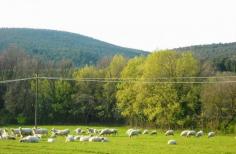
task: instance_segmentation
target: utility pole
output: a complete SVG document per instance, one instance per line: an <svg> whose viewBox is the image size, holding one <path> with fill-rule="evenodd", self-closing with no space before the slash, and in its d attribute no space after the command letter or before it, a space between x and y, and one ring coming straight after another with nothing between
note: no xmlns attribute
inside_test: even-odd
<svg viewBox="0 0 236 154"><path fill-rule="evenodd" d="M37 115L38 101L38 70L36 73L35 83L36 81L35 85L36 87L35 91L36 89L35 100L35 128L37 128Z"/></svg>

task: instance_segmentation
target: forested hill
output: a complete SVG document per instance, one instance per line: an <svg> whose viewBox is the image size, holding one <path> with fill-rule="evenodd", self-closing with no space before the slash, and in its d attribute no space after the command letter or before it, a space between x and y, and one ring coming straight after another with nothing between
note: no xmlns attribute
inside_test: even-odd
<svg viewBox="0 0 236 154"><path fill-rule="evenodd" d="M103 57L108 57L112 56L116 54L120 54L129 57L133 57L137 55L145 55L148 53L143 51L134 49L126 48L118 46L101 41L85 36L73 33L60 31L39 29L17 28L0 28L0 52L1 52L12 44L24 49L28 54L41 57L44 59L54 60L69 59L77 66L82 66L86 64L94 64Z"/></svg>
<svg viewBox="0 0 236 154"><path fill-rule="evenodd" d="M192 46L174 49L175 50L183 52L186 51L192 51L199 59L210 62L215 66L217 70L222 71L231 71L236 72L236 42L232 42L234 43L227 43L223 44L221 43L217 44L201 45Z"/></svg>

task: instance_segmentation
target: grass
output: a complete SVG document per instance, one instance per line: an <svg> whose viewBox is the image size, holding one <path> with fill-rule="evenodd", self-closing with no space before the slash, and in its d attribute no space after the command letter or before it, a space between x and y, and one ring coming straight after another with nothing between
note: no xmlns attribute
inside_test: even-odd
<svg viewBox="0 0 236 154"><path fill-rule="evenodd" d="M125 133L128 128L129 127L120 126L116 127L112 127L119 129L119 134L116 136L109 136L109 142L104 143L84 142L78 142L80 141L65 143L65 137L58 137L55 143L47 143L47 137L43 138L39 143L20 143L18 139L14 141L10 140L0 140L0 153L8 154L13 153L51 153L55 154L60 153L66 153L70 154L74 153L109 154L141 154L145 153L150 154L159 154L163 153L174 154L196 154L200 153L207 154L219 154L223 153L228 154L236 154L236 140L233 135L218 135L215 137L210 139L206 136L199 138L194 137L188 138L179 136L179 132L172 136L164 136L164 132L159 131L157 135L152 136L148 135L142 135L132 138L127 137ZM41 126L50 129L54 127L59 129L63 129L67 128L71 130L71 134L75 128L80 127L85 129L87 126ZM177 145L167 145L167 141L170 139L174 139L177 141ZM88 126L93 128L103 128L108 126L99 127L97 126ZM13 128L13 126L9 126L6 128Z"/></svg>

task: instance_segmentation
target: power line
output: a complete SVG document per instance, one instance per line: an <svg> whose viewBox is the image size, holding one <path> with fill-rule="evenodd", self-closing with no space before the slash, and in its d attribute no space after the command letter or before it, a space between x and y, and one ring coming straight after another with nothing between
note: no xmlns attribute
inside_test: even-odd
<svg viewBox="0 0 236 154"><path fill-rule="evenodd" d="M134 83L138 82L146 84L192 84L199 83L197 84L218 83L236 83L236 81L232 80L222 81L157 81L139 80L109 80L109 78L78 78L79 79L70 78L52 77L37 77L40 79L57 80L73 81L82 82L92 82L113 83L129 82Z"/></svg>
<svg viewBox="0 0 236 154"><path fill-rule="evenodd" d="M35 78L33 77L29 78L26 78L18 79L6 80L0 81L1 84L5 83L9 83L22 81L31 80Z"/></svg>
<svg viewBox="0 0 236 154"><path fill-rule="evenodd" d="M120 83L124 82L131 83L138 83L136 82L147 84L205 84L224 83L236 83L236 80L230 80L212 81L155 81L142 79L132 78L76 78L78 79L72 78L54 77L30 77L32 78L27 78L8 80L0 81L0 83L7 83L23 81L35 79L50 80L62 80L66 81L85 82L92 82L111 83ZM189 79L193 79L196 77L192 77ZM205 77L198 77L201 78L207 78ZM210 78L214 78L216 77L208 77ZM172 79L170 78L164 78L167 79ZM186 77L185 77L182 79L186 79ZM157 79L161 79L159 78L154 78ZM224 78L223 76L220 78ZM226 79L228 77L227 75ZM234 77L236 77L235 75ZM179 78L181 78L180 76ZM215 78L217 79L217 77Z"/></svg>

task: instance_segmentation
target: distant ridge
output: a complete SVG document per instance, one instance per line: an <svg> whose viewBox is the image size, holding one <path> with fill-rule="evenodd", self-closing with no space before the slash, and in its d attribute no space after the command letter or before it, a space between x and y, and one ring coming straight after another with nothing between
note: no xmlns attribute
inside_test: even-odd
<svg viewBox="0 0 236 154"><path fill-rule="evenodd" d="M110 57L116 55L114 54L119 54L123 55L127 57L132 57L140 55L146 55L149 53L144 51L140 50L122 47L108 43L86 36L74 33L54 30L41 29L21 28L0 28L0 52L1 52L12 44L24 49L29 54L33 56L40 56L41 58L53 60L70 59L77 66L82 66L86 64L94 64L100 59L105 56Z"/></svg>

